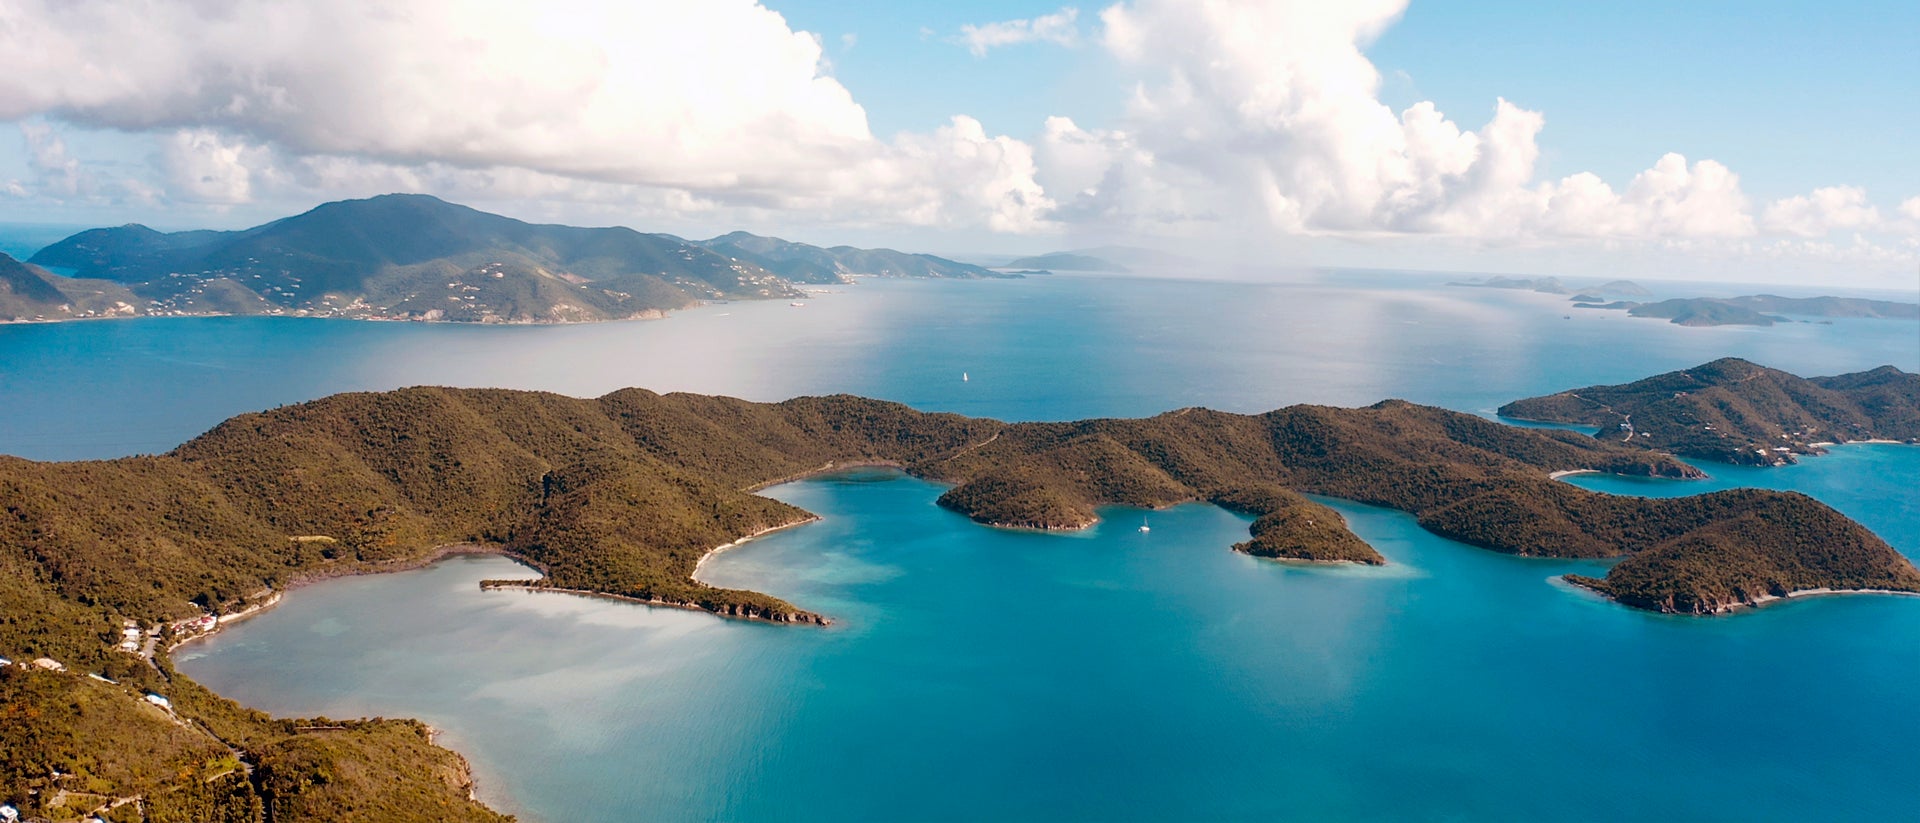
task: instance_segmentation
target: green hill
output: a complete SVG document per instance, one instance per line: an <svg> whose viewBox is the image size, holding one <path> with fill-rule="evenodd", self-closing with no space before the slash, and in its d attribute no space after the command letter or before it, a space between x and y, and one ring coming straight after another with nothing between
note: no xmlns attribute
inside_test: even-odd
<svg viewBox="0 0 1920 823"><path fill-rule="evenodd" d="M619 228L594 229L531 224L418 195L388 195L364 200L327 203L306 213L243 231L163 234L139 225L83 232L37 252L31 262L73 270L77 276L115 280L155 302L154 313L243 312L501 322L589 321L644 316L714 297L784 297L796 294L780 277L751 264L730 260L674 238ZM218 298L206 297L211 284L218 284Z"/></svg>
<svg viewBox="0 0 1920 823"><path fill-rule="evenodd" d="M526 391L419 388L342 395L231 419L166 455L60 464L0 458L0 656L62 660L67 672L0 668L0 716L30 721L0 724L0 798L39 814L73 816L119 802L153 820L498 820L467 798L464 766L410 721L275 720L217 697L173 671L164 648L152 661L114 649L124 621L154 628L166 643L191 635L175 621L261 604L300 579L408 567L460 543L508 553L544 570L538 579L486 582L589 592L775 622L822 622L826 618L763 593L710 587L691 578L700 559L716 546L813 517L752 490L834 467L882 464L953 485L939 502L983 523L1041 529L1087 527L1102 504L1159 507L1199 499L1251 515L1249 538L1232 549L1282 559L1379 563L1386 561L1306 492L1406 510L1432 532L1499 552L1554 557L1626 557L1603 579L1576 580L1634 607L1701 615L1807 588L1920 590L1920 572L1874 534L1805 496L1750 489L1663 500L1598 495L1550 479L1549 472L1578 469L1687 478L1699 472L1658 452L1565 431L1516 428L1445 410L1390 400L1361 410L1303 405L1252 416L1189 408L1150 418L1007 424L846 395L771 403L628 389L590 400ZM1828 391L1852 392L1863 409L1907 403L1896 376L1877 372L1830 379ZM143 702L148 691L167 695L172 713Z"/></svg>
<svg viewBox="0 0 1920 823"><path fill-rule="evenodd" d="M1872 439L1920 441L1920 376L1885 366L1866 372L1830 377L1802 378L1733 357L1623 385L1589 387L1512 402L1498 409L1501 416L1599 427L1598 437L1686 456L1746 465L1776 465L1794 462L1794 455L1821 453L1820 444Z"/></svg>

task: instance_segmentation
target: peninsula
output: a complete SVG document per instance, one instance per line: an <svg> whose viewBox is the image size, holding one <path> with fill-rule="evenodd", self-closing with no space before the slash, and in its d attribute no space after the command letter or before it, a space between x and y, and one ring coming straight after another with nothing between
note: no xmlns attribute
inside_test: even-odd
<svg viewBox="0 0 1920 823"><path fill-rule="evenodd" d="M939 503L984 524L1042 530L1093 526L1100 505L1155 507L1205 500L1252 516L1248 540L1231 548L1258 556L1320 562L1386 562L1311 493L1405 510L1431 532L1490 550L1537 557L1625 558L1602 579L1575 579L1632 607L1701 615L1808 589L1920 591L1920 570L1865 528L1807 496L1753 489L1653 500L1592 493L1551 479L1553 472L1588 471L1685 478L1700 472L1653 448L1561 430L1526 429L1397 400L1357 409L1302 405L1251 416L1190 407L1150 418L1007 424L846 395L771 402L627 389L592 400L513 390L416 388L344 395L233 418L165 455L60 464L0 457L0 656L46 664L0 666L0 709L48 719L0 731L0 785L25 787L34 810L78 815L137 799L153 820L332 820L352 808L384 820L494 821L501 818L471 800L464 765L412 721L276 720L215 696L173 670L165 648L312 577L409 567L457 544L505 553L544 570L543 577L489 584L579 591L783 623L821 623L827 618L766 594L704 586L692 574L712 549L814 516L752 490L853 465L886 465L951 486ZM1878 401L1920 416L1914 395L1889 390ZM1850 386L1892 376L1879 371L1827 381ZM1698 369L1737 376L1724 360ZM165 646L139 649L141 634Z"/></svg>
<svg viewBox="0 0 1920 823"><path fill-rule="evenodd" d="M138 225L87 230L40 250L24 263L0 255L0 321L33 321L136 316L267 315L481 323L560 323L645 318L713 299L788 299L803 296L796 284L845 283L850 276L971 278L1010 277L978 266L886 249L824 248L739 232L700 242L626 229L531 224L420 195L393 195L325 204L305 213L241 231L160 232Z"/></svg>

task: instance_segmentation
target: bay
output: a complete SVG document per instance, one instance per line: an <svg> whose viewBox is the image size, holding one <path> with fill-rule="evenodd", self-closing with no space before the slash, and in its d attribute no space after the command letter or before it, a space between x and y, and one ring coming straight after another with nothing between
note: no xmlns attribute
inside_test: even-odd
<svg viewBox="0 0 1920 823"><path fill-rule="evenodd" d="M1822 597L1713 620L1630 612L1554 582L1561 573L1602 573L1604 565L1504 557L1432 537L1401 514L1331 501L1392 564L1369 570L1292 567L1230 553L1247 521L1198 504L1155 513L1150 536L1134 531L1141 513L1115 509L1091 532L1048 536L983 528L932 505L939 487L885 472L861 472L768 490L827 519L749 543L706 564L709 582L765 591L837 618L827 629L736 623L690 612L550 594L479 591L478 579L507 575L504 558L457 558L414 572L320 583L176 656L181 669L224 694L278 714L421 716L475 763L484 800L537 821L840 821L1905 819L1918 813L1907 784L1920 769L1920 708L1905 694L1920 678L1920 601L1888 597ZM628 385L775 400L798 394L856 392L938 409L1017 420L1151 414L1193 404L1249 413L1301 401L1355 406L1394 396L1482 414L1515 397L1635 378L1732 354L1807 375L1920 364L1920 325L1890 320L1695 330L1608 313L1569 313L1560 297L1441 286L1439 276L1388 273L1275 284L1054 276L1002 282L860 282L804 302L711 304L658 321L563 327L474 327L257 318L160 319L0 327L0 452L50 460L163 451L232 414L344 391L426 384L519 387L590 396ZM1800 490L1842 509L1912 556L1920 555L1919 448L1852 445L1782 470L1708 468L1712 481L1667 484L1578 475L1567 482L1614 493L1685 494L1742 484Z"/></svg>

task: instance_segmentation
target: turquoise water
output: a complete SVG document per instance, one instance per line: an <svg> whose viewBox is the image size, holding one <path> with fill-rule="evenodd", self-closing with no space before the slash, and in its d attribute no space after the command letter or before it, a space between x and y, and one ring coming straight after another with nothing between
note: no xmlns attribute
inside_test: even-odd
<svg viewBox="0 0 1920 823"><path fill-rule="evenodd" d="M1301 568L1231 554L1246 520L1204 505L1155 513L1150 536L1127 510L1086 534L1046 535L983 529L933 505L938 486L872 471L770 490L828 519L753 542L707 564L710 582L771 592L839 619L830 629L771 626L561 595L478 591L477 579L510 575L499 558L457 558L420 571L320 584L176 657L183 670L229 696L281 714L422 716L476 763L485 800L538 821L1885 820L1920 818L1910 784L1920 772L1920 599L1825 597L1716 620L1633 613L1551 581L1604 566L1505 557L1433 538L1400 514L1335 503L1392 564L1380 570ZM1299 402L1363 405L1392 395L1482 414L1515 397L1637 377L1733 354L1809 375L1920 364L1920 324L1874 320L1756 329L1690 329L1594 312L1562 320L1564 301L1538 295L1438 287L1437 278L1397 275L1279 285L1062 277L988 283L861 283L806 302L710 305L660 321L565 327L494 328L245 318L0 325L0 452L61 459L164 450L231 414L341 391L416 384L497 385L591 395L630 385L771 399L844 390L1006 420L1149 414L1192 404L1249 412ZM1620 494L1687 494L1735 484L1799 489L1839 507L1912 556L1920 555L1920 448L1852 445L1787 470L1708 469L1716 478L1688 485L1580 476L1567 481Z"/></svg>
<svg viewBox="0 0 1920 823"><path fill-rule="evenodd" d="M1632 612L1549 581L1558 573L1602 571L1598 564L1511 558L1436 539L1399 513L1339 503L1355 530L1393 561L1380 570L1301 568L1227 552L1247 521L1207 505L1155 512L1150 536L1136 532L1137 512L1109 510L1101 528L1071 537L985 529L934 506L939 487L880 471L784 485L770 492L827 518L729 551L708 565L711 582L771 591L840 619L827 630L729 622L698 614L563 596L477 590L476 580L506 573L502 558L459 558L419 572L324 583L178 657L182 669L225 694L280 713L421 715L475 760L484 798L536 819L596 821L1732 820L1911 819L1920 707L1909 695L1920 669L1920 602L1897 598L1829 598L1788 604L1729 619L1687 619Z"/></svg>

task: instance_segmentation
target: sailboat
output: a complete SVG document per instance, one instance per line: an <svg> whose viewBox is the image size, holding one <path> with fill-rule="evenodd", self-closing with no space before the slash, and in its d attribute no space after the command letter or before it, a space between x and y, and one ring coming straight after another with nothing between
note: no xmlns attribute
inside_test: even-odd
<svg viewBox="0 0 1920 823"><path fill-rule="evenodd" d="M1142 533L1149 533L1151 529L1145 517L1143 517L1143 522L1138 531Z"/></svg>
<svg viewBox="0 0 1920 823"><path fill-rule="evenodd" d="M967 373L963 371L962 378L963 382L968 382L970 378Z"/></svg>

